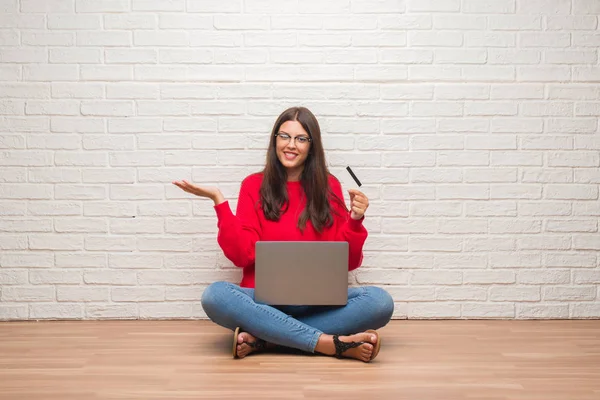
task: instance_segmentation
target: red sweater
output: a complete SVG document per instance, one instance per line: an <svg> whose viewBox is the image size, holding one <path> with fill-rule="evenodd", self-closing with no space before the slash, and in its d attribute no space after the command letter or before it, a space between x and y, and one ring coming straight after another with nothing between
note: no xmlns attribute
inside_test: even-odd
<svg viewBox="0 0 600 400"><path fill-rule="evenodd" d="M254 288L255 284L255 242L260 241L345 241L349 243L349 270L354 270L361 265L363 256L362 249L367 237L367 231L363 225L364 216L361 220L353 220L348 212L341 205L331 200L332 214L334 219L333 226L324 229L320 235L308 220L303 234L297 226L298 220L306 204L306 200L300 182L287 182L289 205L286 212L282 214L279 221L271 221L266 219L259 205L260 195L260 188L263 177L262 173L247 176L242 182L235 216L233 214L228 201L215 206L218 222L218 242L226 257L239 267L243 268L243 276L240 286ZM344 199L340 182L334 176L330 175L329 184L332 190L340 199ZM332 211L337 210L338 215Z"/></svg>

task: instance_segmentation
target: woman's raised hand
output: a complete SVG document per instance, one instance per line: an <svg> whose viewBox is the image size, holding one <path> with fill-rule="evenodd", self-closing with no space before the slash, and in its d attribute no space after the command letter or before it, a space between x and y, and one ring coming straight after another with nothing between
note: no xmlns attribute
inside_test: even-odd
<svg viewBox="0 0 600 400"><path fill-rule="evenodd" d="M361 219L364 215L369 205L369 201L366 195L360 191L353 189L348 190L350 195L351 209L351 218L355 220Z"/></svg>
<svg viewBox="0 0 600 400"><path fill-rule="evenodd" d="M214 201L215 205L217 205L225 201L225 200L221 192L218 188L214 187L198 186L190 183L185 180L179 181L173 181L172 183L187 192L196 195L196 196L208 198Z"/></svg>

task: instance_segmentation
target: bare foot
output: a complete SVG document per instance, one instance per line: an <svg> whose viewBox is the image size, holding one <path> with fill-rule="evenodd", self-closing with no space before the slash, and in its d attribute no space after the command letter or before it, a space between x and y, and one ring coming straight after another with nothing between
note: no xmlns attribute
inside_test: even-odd
<svg viewBox="0 0 600 400"><path fill-rule="evenodd" d="M366 362L370 361L373 353L374 347L377 342L377 335L371 333L364 332L347 336L339 336L339 340L344 343L357 342L366 342L356 347L352 348L345 351L340 354L344 357L357 359ZM328 335L322 334L319 339L315 351L332 356L336 354L336 351L332 334Z"/></svg>
<svg viewBox="0 0 600 400"><path fill-rule="evenodd" d="M267 348L271 348L274 346L272 344L262 341L264 344L262 347L259 343L257 346L257 341L260 343L257 338L247 332L242 332L238 334L237 343L237 354L238 358L243 358L248 355L254 352L263 350Z"/></svg>

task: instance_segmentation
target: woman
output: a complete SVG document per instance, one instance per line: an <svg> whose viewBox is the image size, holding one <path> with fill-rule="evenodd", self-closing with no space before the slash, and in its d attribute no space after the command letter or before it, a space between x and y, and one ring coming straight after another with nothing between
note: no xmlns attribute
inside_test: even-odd
<svg viewBox="0 0 600 400"><path fill-rule="evenodd" d="M340 183L327 169L319 125L314 115L307 108L295 107L286 110L279 116L272 130L265 168L262 172L248 176L242 182L235 217L219 189L192 185L185 181L172 182L187 192L213 200L218 220L218 242L227 258L244 271L240 286L226 282L215 282L203 292L202 305L209 319L222 326L234 330L233 356L242 358L251 353L279 345L309 352L353 358L367 362L373 360L378 353L380 344L379 334L374 330L387 325L392 315L394 304L390 294L377 287L349 287L347 305L342 307L322 306L290 306L274 307L256 303L254 299L254 277L255 245L256 241L347 241L349 245L349 271L358 268L363 260L362 248L368 234L362 222L369 203L367 197L358 190L349 190L351 209L346 209Z"/></svg>

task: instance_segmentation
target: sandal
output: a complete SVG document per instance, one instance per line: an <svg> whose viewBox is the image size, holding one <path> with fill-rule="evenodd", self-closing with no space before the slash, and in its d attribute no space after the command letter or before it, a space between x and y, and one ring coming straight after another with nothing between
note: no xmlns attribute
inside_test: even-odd
<svg viewBox="0 0 600 400"><path fill-rule="evenodd" d="M243 342L245 343L256 351L263 350L266 348L266 343L267 342L262 339L256 338L256 342ZM232 353L233 358L238 358L237 353L238 337L241 332L242 334L240 327L237 327L234 332L233 342Z"/></svg>
<svg viewBox="0 0 600 400"><path fill-rule="evenodd" d="M341 354L350 349L358 347L366 343L371 343L369 342L344 342L339 339L339 335L333 335L333 339L336 352L335 356L338 358L345 358ZM371 357L367 362L372 361L378 355L381 345L381 341L378 333L374 330L367 330L366 333L375 334L377 338Z"/></svg>

